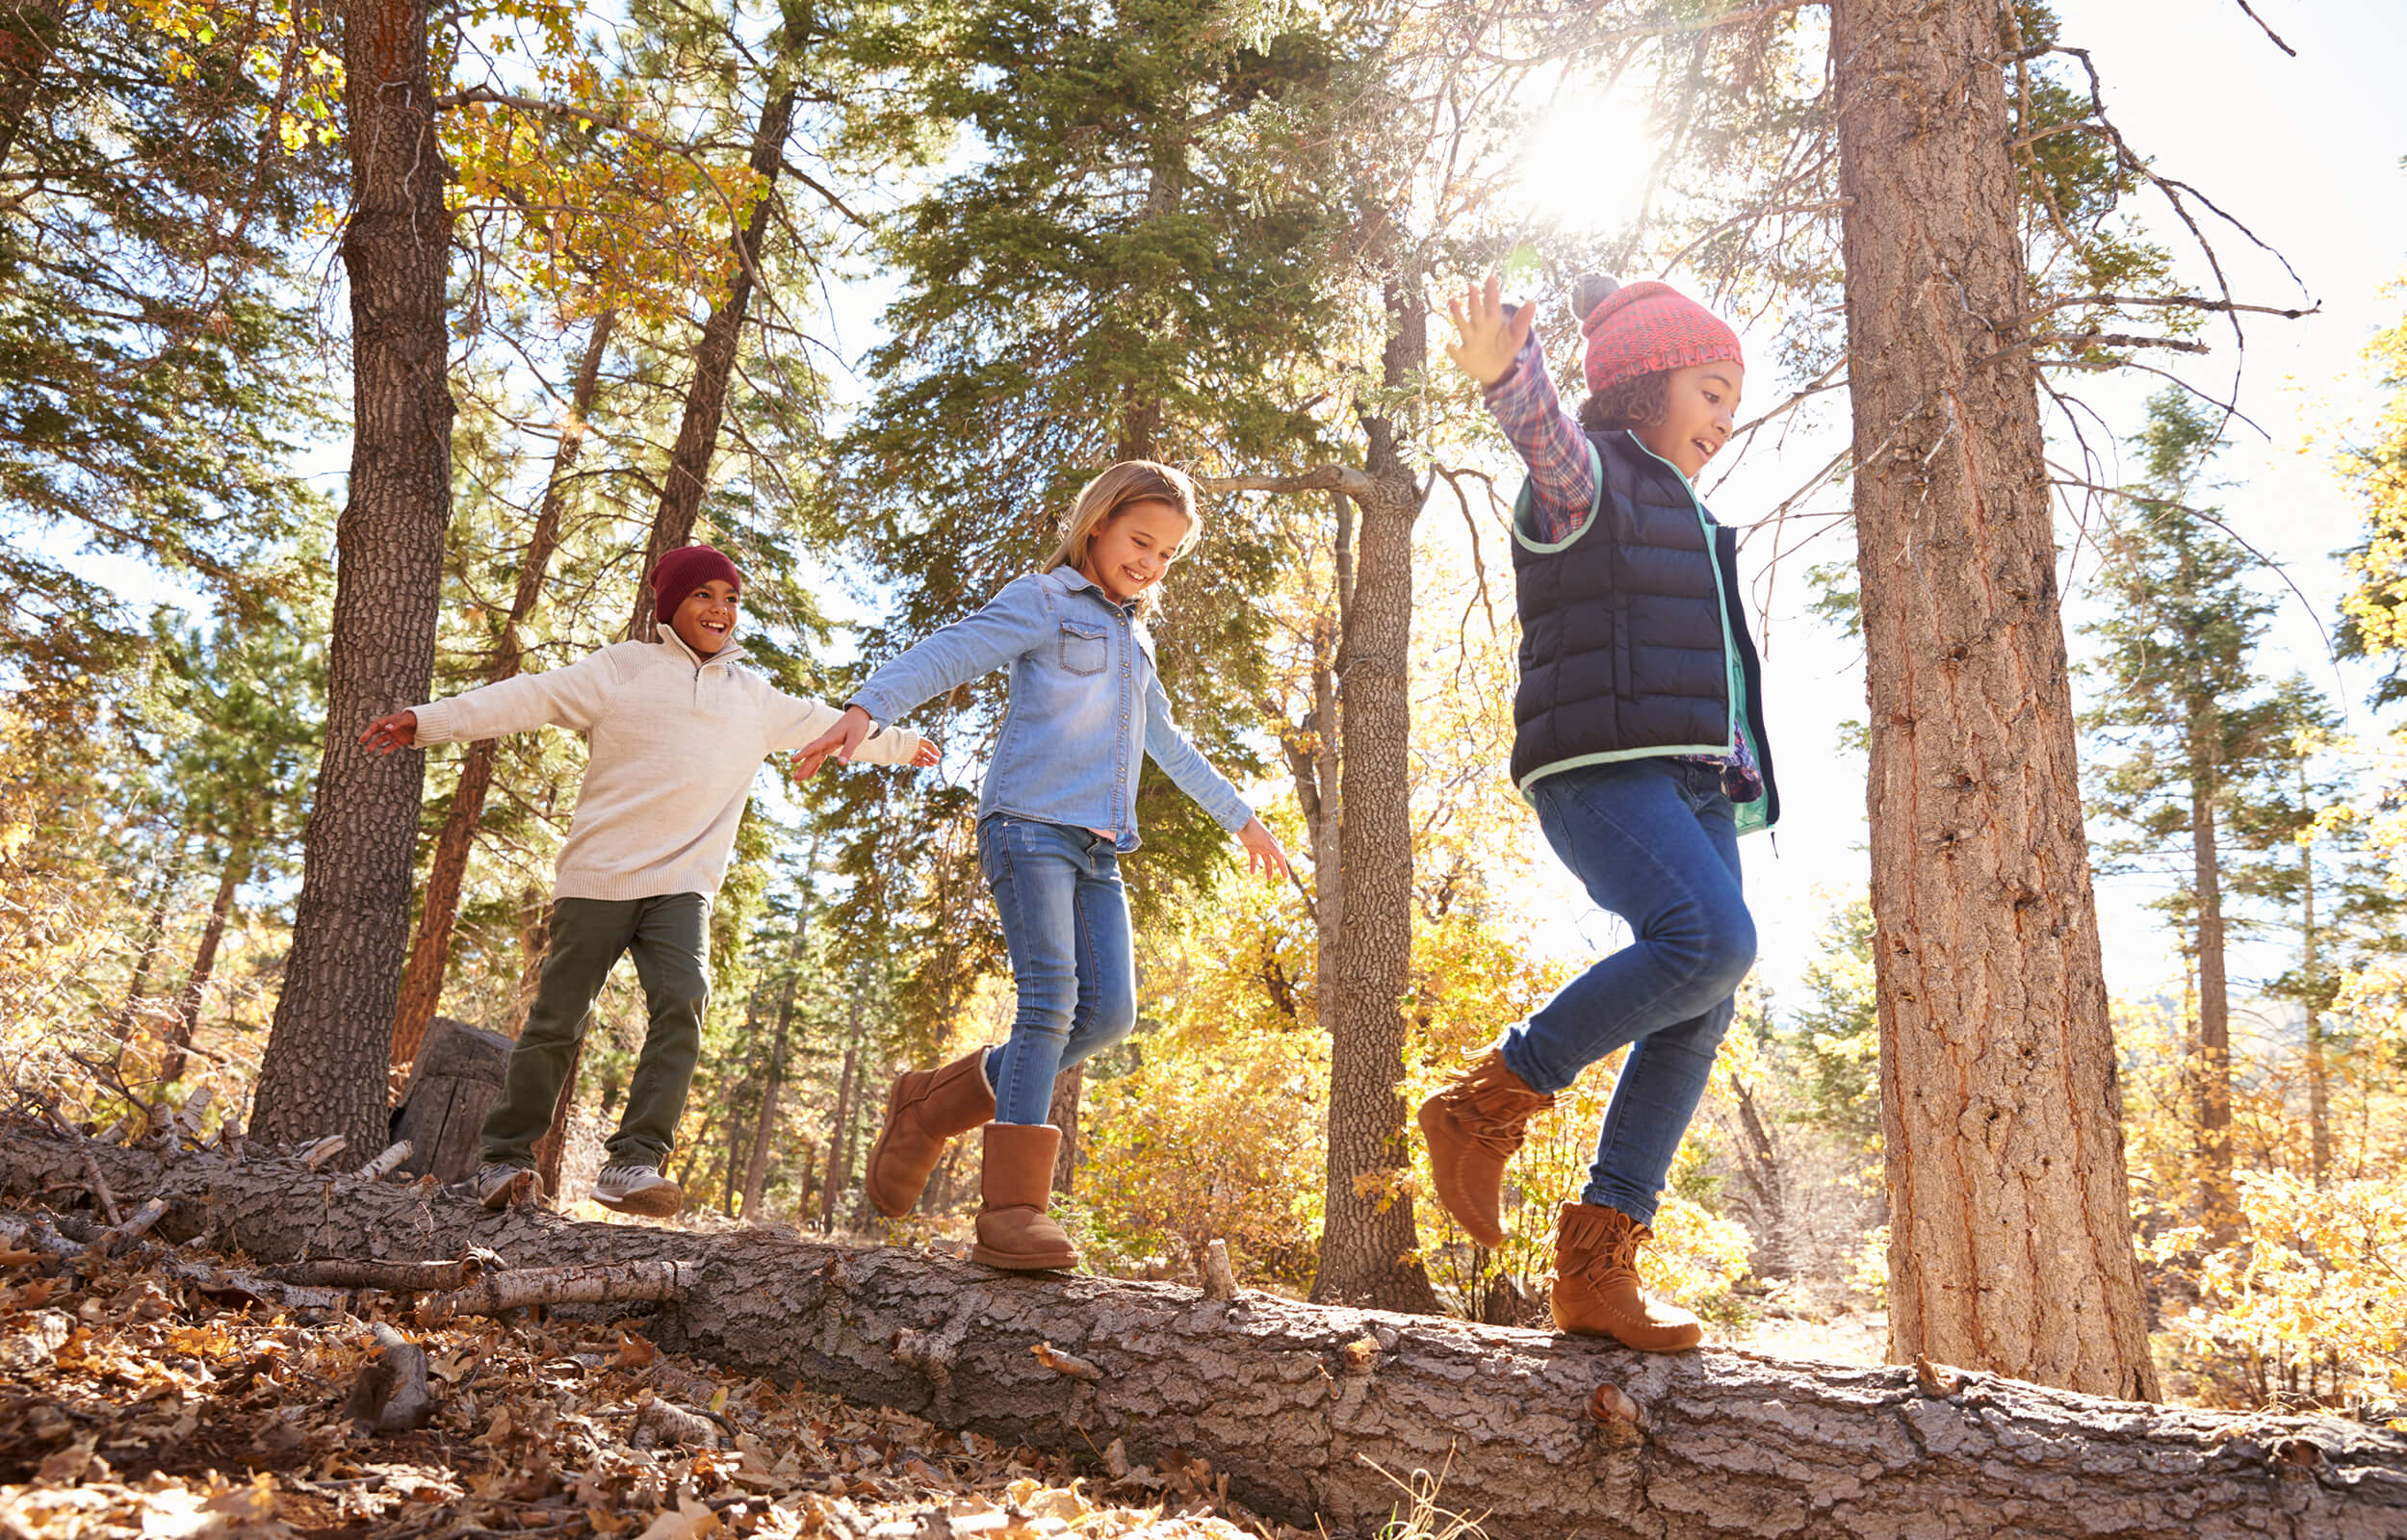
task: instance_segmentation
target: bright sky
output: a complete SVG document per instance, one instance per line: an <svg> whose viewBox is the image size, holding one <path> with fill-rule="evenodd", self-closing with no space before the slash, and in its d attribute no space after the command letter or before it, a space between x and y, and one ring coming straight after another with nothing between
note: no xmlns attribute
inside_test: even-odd
<svg viewBox="0 0 2407 1540"><path fill-rule="evenodd" d="M2289 599L2275 624L2267 672L2303 668L2343 699L2358 732L2372 728L2362 669L2340 690L2321 640L2344 578L2331 553L2356 540L2358 513L2327 470L2323 442L2374 404L2360 352L2372 331L2407 313L2407 293L2384 297L2382 285L2407 272L2407 114L2398 109L2397 61L2407 54L2407 10L2392 0L2259 0L2257 10L2299 53L2285 58L2230 0L2174 7L2061 0L2064 41L2091 49L2105 81L2107 105L2130 140L2165 174L2192 183L2283 251L2323 312L2301 321L2252 321L2239 402L2268 435L2247 434L2219 460L2225 512L2237 531L2286 567L2315 610ZM1763 980L1784 992L1810 960L1826 895L1859 891L1865 880L1862 759L1840 749L1835 725L1863 715L1860 654L1801 612L1803 566L1852 552L1826 539L1779 575L1770 619L1771 731L1778 756L1786 815L1775 848L1759 835L1746 842L1747 884L1761 924ZM2118 995L2146 995L2180 978L2179 963L2156 915L2140 908L2155 891L2135 878L2100 885L2109 983ZM1725 523L1747 524L1826 458L1840 441L1829 430L1754 449L1712 502ZM2296 305L2296 289L2237 232L2211 232L2242 300ZM2088 390L2119 434L2136 429L2153 379ZM2235 355L2225 329L2209 358L2184 361L2187 376L2213 389L2229 379ZM2280 961L2240 956L2234 970L2242 979L2278 971ZM1561 887L1532 906L1577 905L1576 889L1539 863ZM1576 952L1582 938L1561 924L1545 935L1548 947ZM1756 406L1778 400L1784 381L1749 381ZM1761 540L1748 550L1755 565L1770 553ZM1610 933L1589 922L1590 941Z"/></svg>

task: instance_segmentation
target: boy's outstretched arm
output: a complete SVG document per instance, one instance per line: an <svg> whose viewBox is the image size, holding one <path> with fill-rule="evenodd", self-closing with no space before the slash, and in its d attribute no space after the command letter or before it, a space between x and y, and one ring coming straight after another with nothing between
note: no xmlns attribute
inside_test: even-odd
<svg viewBox="0 0 2407 1540"><path fill-rule="evenodd" d="M387 754L416 745L417 718L414 710L406 709L376 719L362 730L357 740L373 753Z"/></svg>
<svg viewBox="0 0 2407 1540"><path fill-rule="evenodd" d="M841 725L845 713L822 702L773 692L773 710L777 715L770 732L769 752L797 754ZM856 743L854 758L870 763L926 767L938 762L934 746L915 732L891 726Z"/></svg>

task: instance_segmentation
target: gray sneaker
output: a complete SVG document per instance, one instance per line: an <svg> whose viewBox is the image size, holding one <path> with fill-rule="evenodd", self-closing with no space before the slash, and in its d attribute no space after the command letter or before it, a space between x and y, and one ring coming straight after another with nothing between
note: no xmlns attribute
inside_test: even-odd
<svg viewBox="0 0 2407 1540"><path fill-rule="evenodd" d="M533 1202L540 1194L540 1179L536 1172L528 1168L505 1164L488 1162L480 1165L466 1184L468 1194L487 1209L496 1211Z"/></svg>
<svg viewBox="0 0 2407 1540"><path fill-rule="evenodd" d="M598 1175L590 1195L593 1201L615 1211L652 1218L666 1218L676 1215L683 1206L682 1189L648 1164L613 1164L605 1167Z"/></svg>

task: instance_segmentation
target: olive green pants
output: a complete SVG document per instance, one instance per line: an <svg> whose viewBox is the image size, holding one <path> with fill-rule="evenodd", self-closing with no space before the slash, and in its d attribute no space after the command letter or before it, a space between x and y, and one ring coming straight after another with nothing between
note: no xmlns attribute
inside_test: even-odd
<svg viewBox="0 0 2407 1540"><path fill-rule="evenodd" d="M648 1007L649 1022L617 1131L606 1144L608 1163L659 1166L671 1150L700 1052L702 1024L708 1000L709 896L691 892L630 900L556 898L551 912L549 942L535 999L507 1064L503 1091L481 1129L482 1160L531 1168L533 1146L548 1130L564 1081L590 1021L593 1003L621 955L632 954Z"/></svg>

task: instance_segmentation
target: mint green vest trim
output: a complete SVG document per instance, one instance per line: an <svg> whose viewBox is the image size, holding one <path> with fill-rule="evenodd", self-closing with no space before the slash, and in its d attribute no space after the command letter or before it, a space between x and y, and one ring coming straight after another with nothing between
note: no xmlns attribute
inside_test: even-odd
<svg viewBox="0 0 2407 1540"><path fill-rule="evenodd" d="M1525 801L1530 800L1530 789L1539 781L1548 776L1575 769L1607 763L1623 762L1652 757L1663 757L1727 753L1727 747L1709 744L1654 746L1626 750L1603 752L1567 757L1540 766L1522 779L1517 788Z"/></svg>
<svg viewBox="0 0 2407 1540"><path fill-rule="evenodd" d="M1583 444L1588 453L1593 488L1591 507L1586 518L1572 533L1559 542L1545 543L1535 540L1528 532L1534 497L1531 483L1526 477L1516 498L1512 526L1514 537L1519 545L1535 553L1553 553L1566 550L1575 543L1592 527L1600 509L1604 487L1601 460L1593 443L1583 434Z"/></svg>

